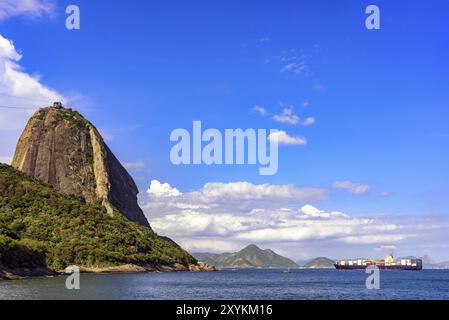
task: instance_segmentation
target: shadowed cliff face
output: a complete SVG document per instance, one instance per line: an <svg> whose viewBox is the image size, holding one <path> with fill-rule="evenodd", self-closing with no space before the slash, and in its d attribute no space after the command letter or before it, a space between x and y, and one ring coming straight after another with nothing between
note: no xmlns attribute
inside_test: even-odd
<svg viewBox="0 0 449 320"><path fill-rule="evenodd" d="M113 215L113 208L117 209L130 220L149 227L149 224L137 202L138 189L131 177L104 142L95 127L79 114L69 109L50 107L38 110L28 123L18 142L12 164L17 169L27 174L53 186L61 192L72 195L80 195L89 203L97 200L101 201L109 214Z"/></svg>

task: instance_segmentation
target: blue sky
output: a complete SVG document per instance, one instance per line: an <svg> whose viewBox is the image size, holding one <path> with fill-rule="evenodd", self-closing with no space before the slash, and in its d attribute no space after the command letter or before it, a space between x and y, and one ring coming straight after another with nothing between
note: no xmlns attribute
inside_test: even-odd
<svg viewBox="0 0 449 320"><path fill-rule="evenodd" d="M14 42L15 49L24 55L19 64L27 74L41 76L38 82L62 95L100 129L112 149L129 168L143 194L155 179L185 193L194 193L210 182L228 183L245 181L255 185L266 184L321 188L327 193L326 199L312 204L325 212L339 211L354 217L376 216L443 219L448 214L449 146L449 82L447 1L244 1L141 1L34 1L38 4L47 2L54 5L14 14L6 12L0 22L0 36ZM280 147L279 173L273 177L259 176L257 166L173 166L170 162L170 132L177 128L191 128L193 120L201 120L206 128L275 128L307 139L307 145ZM71 32L65 28L65 7L76 3L81 9L81 30ZM309 125L277 123L273 117L289 107L302 120L313 117L316 123ZM381 9L381 30L367 30L365 8L374 2ZM426 238L430 244L415 255L429 253L448 261L447 247L437 248L443 238ZM6 159L11 156L19 130L15 128L4 134L0 156ZM355 186L369 186L366 192L357 194L332 187L336 181L350 181ZM416 253L401 248L412 248L411 242L377 243L397 247L398 251L407 255ZM24 99L0 97L2 103L25 105ZM285 251L297 242L282 243L273 240L271 244ZM297 200L279 205L295 208L311 203ZM268 114L262 116L252 109L256 105L263 107ZM295 69L291 62L304 66L301 70ZM17 119L18 127L23 127L24 118ZM178 230L160 228L168 233ZM426 236L418 234L414 241ZM179 241L190 245L180 236ZM8 120L10 112L2 118Z"/></svg>

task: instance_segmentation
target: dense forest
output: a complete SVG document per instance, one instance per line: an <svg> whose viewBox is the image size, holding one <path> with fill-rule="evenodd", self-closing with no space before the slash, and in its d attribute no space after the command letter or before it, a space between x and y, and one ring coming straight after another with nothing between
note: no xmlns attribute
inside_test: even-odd
<svg viewBox="0 0 449 320"><path fill-rule="evenodd" d="M154 233L151 229L130 221L118 212L112 217L108 215L100 202L87 204L82 197L70 196L59 193L52 187L31 178L7 165L0 164L0 267L13 268L31 268L44 267L53 270L60 270L72 264L88 267L105 267L126 264L159 264L164 265L197 263L195 259L173 242Z"/></svg>

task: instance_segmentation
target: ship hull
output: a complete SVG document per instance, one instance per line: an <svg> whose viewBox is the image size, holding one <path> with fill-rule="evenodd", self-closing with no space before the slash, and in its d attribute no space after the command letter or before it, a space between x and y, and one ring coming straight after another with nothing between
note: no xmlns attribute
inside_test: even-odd
<svg viewBox="0 0 449 320"><path fill-rule="evenodd" d="M422 266L392 266L376 265L380 270L395 271L420 271L422 270ZM337 270L366 270L368 266L360 266L356 265L350 266L345 266L334 264L336 265L334 265Z"/></svg>

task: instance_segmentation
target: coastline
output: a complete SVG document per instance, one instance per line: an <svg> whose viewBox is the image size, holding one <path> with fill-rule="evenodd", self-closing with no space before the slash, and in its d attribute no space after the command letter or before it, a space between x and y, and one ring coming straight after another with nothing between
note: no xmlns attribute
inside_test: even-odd
<svg viewBox="0 0 449 320"><path fill-rule="evenodd" d="M201 263L184 265L180 264L169 265L149 264L139 265L129 264L107 267L86 267L80 266L78 267L81 273L92 274L120 274L143 273L172 272L212 272L217 271L217 268L200 262ZM13 268L15 269L0 267L0 280L17 280L29 278L51 276L71 275L70 269L74 267L72 265L64 270L56 271L45 268L36 268L32 269L26 268Z"/></svg>

